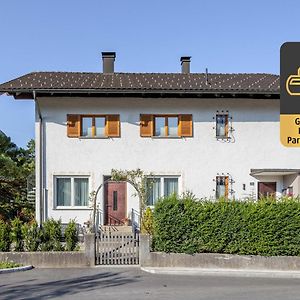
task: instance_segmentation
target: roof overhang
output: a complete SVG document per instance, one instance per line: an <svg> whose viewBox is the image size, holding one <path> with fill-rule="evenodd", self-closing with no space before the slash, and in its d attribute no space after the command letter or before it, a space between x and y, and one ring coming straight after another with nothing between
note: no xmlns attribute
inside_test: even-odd
<svg viewBox="0 0 300 300"><path fill-rule="evenodd" d="M300 169L271 169L265 168L267 169L251 169L250 171L250 175L255 177L256 176L284 176L289 175L300 174Z"/></svg>
<svg viewBox="0 0 300 300"><path fill-rule="evenodd" d="M279 99L280 97L279 93L275 92L257 92L235 91L213 91L169 90L134 90L92 89L74 89L70 90L62 89L57 90L51 89L37 89L31 90L25 89L27 90L0 90L0 95L4 93L17 99L34 99L34 93L40 97L56 97L54 96L65 97L112 97L127 96L125 97L162 98L231 98L260 99Z"/></svg>

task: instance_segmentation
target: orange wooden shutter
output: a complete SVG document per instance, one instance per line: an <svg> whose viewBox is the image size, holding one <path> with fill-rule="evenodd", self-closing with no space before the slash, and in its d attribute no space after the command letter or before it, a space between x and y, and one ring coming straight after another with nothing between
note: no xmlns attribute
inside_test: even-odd
<svg viewBox="0 0 300 300"><path fill-rule="evenodd" d="M68 114L67 117L67 136L72 138L81 136L80 135L80 115Z"/></svg>
<svg viewBox="0 0 300 300"><path fill-rule="evenodd" d="M193 125L192 114L181 114L183 115L179 115L179 136L188 137L192 137L193 135Z"/></svg>
<svg viewBox="0 0 300 300"><path fill-rule="evenodd" d="M118 115L107 115L106 121L107 135L109 137L120 137L120 116Z"/></svg>
<svg viewBox="0 0 300 300"><path fill-rule="evenodd" d="M229 178L227 175L225 178L225 198L228 198L229 186Z"/></svg>
<svg viewBox="0 0 300 300"><path fill-rule="evenodd" d="M140 117L140 136L143 137L149 137L153 136L153 115L147 114L141 114Z"/></svg>
<svg viewBox="0 0 300 300"><path fill-rule="evenodd" d="M225 136L228 137L228 115L225 115Z"/></svg>

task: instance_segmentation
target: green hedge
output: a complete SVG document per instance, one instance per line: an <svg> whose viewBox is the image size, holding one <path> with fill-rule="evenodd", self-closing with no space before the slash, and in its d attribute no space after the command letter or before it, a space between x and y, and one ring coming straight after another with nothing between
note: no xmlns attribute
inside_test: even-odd
<svg viewBox="0 0 300 300"><path fill-rule="evenodd" d="M216 201L196 200L190 195L179 197L174 195L158 201L154 209L154 221L153 250L158 251L181 253L222 253L271 256L284 255L300 256L300 200L283 198L278 200L269 198L256 201L238 201L220 200Z"/></svg>
<svg viewBox="0 0 300 300"><path fill-rule="evenodd" d="M43 223L40 228L35 221L30 223L24 223L17 217L9 223L6 223L0 219L0 252L17 251L15 252L30 251L73 251L78 250L78 233L75 220L70 220L66 227L64 234L65 243L62 243L62 225L60 220L49 219Z"/></svg>

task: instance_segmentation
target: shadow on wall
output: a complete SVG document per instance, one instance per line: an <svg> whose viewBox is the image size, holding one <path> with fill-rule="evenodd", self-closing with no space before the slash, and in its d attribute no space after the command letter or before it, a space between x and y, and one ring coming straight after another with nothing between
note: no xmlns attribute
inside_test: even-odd
<svg viewBox="0 0 300 300"><path fill-rule="evenodd" d="M121 120L137 126L139 126L138 118L141 113L161 114L166 113L172 114L187 113L193 113L193 118L194 122L214 122L214 118L217 111L227 111L233 118L234 122L279 122L280 109L278 99L238 99L221 98L217 99L189 98L123 98L118 99L106 98L95 98L91 99L85 98L67 98L63 101L60 99L45 99L41 105L42 109L47 108L47 112L45 117L46 122L55 123L66 126L66 113L83 114L100 113L104 114L109 113L123 114L126 115L125 119L121 115Z"/></svg>

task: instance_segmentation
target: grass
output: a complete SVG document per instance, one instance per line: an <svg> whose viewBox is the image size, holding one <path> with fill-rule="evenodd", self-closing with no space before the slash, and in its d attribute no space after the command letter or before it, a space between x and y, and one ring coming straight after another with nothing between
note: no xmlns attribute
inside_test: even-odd
<svg viewBox="0 0 300 300"><path fill-rule="evenodd" d="M6 262L2 261L0 261L0 269L5 269L19 267L22 265L12 262L4 261Z"/></svg>

